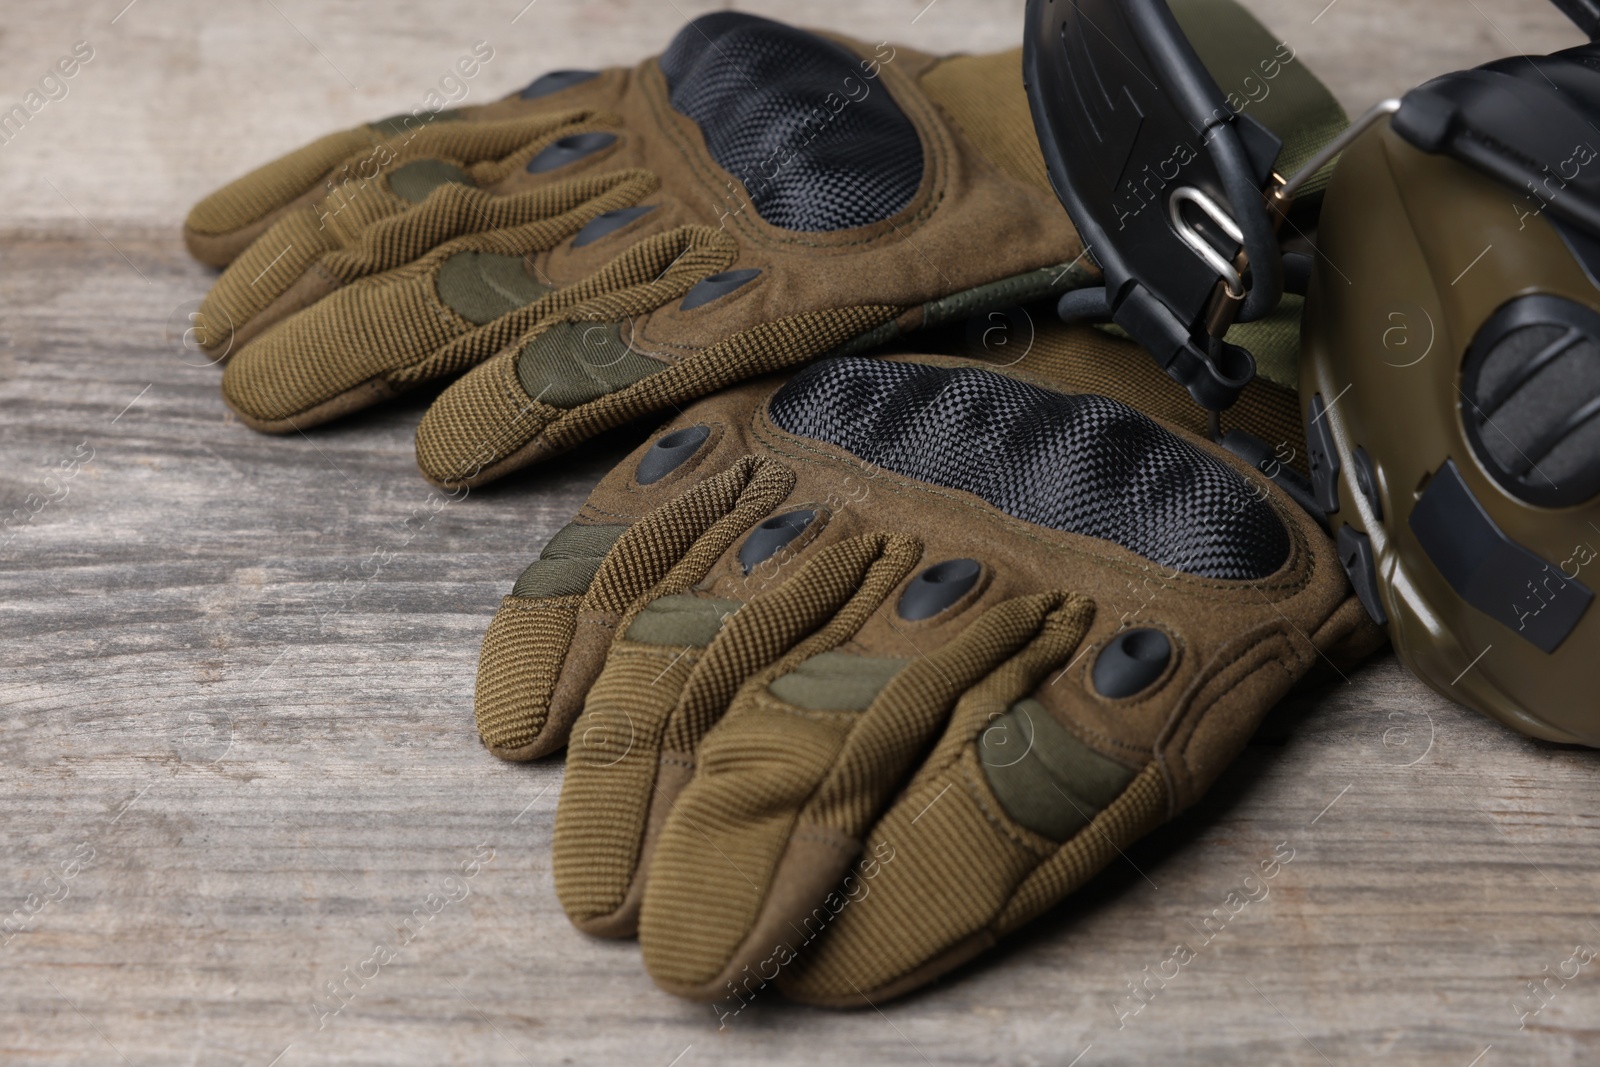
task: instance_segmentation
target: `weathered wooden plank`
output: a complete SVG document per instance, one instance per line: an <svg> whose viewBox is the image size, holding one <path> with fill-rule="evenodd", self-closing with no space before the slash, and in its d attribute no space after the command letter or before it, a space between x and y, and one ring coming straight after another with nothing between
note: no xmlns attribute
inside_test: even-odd
<svg viewBox="0 0 1600 1067"><path fill-rule="evenodd" d="M41 493L54 496L0 548L0 925L0 1058L20 1064L790 1063L1220 1063L1591 1064L1599 1053L1600 983L1593 963L1533 1000L1525 984L1562 971L1577 946L1596 948L1599 789L1593 753L1530 742L1446 704L1385 659L1277 711L1226 781L1195 811L1146 840L1077 899L953 979L881 1012L825 1013L765 1001L727 1020L655 991L630 945L593 942L571 930L553 898L547 853L560 764L503 765L481 751L469 723L477 643L490 612L522 565L627 446L619 438L460 502L445 503L414 474L411 435L426 399L400 403L303 438L261 438L231 421L216 395L217 370L186 362L168 327L210 277L183 254L174 225L195 195L321 129L397 109L425 90L467 41L483 36L500 49L481 90L498 94L546 67L626 61L655 49L697 5L561 4L439 3L327 9L299 1L216 10L192 0L117 2L11 10L0 46L0 102L20 99L32 77L77 39L93 40L97 56L13 143L0 146L0 514ZM1354 106L1452 66L1573 40L1539 4L1271 0L1257 9ZM1020 4L983 0L851 5L829 1L752 9L933 48L1002 46L1018 38ZM1227 894L1287 850L1263 896L1231 913ZM1168 961L1180 941L1196 953L1174 973Z"/></svg>

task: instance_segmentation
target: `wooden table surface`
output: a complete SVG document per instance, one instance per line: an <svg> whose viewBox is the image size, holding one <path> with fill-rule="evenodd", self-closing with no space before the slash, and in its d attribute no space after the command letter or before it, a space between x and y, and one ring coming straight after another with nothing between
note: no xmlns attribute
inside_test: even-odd
<svg viewBox="0 0 1600 1067"><path fill-rule="evenodd" d="M177 231L187 206L214 186L324 131L415 106L476 40L494 47L470 99L497 97L548 68L626 63L658 50L685 18L712 5L684 0L442 0L330 5L301 0L9 3L0 19L0 111L23 99L56 60L86 41L93 57L0 151L0 514L31 515L0 536L0 1056L5 1064L647 1064L776 1063L1235 1064L1594 1064L1600 1056L1600 963L1575 964L1600 948L1600 763L1593 752L1530 742L1436 697L1385 656L1342 683L1278 709L1218 790L1045 920L929 991L879 1010L836 1014L765 1001L728 1022L654 989L630 944L591 941L568 926L551 889L549 842L561 763L501 764L478 745L470 711L479 638L501 594L627 445L606 440L554 466L448 503L415 474L412 435L424 402L401 402L301 437L264 438L228 417L215 371L184 351L176 333L214 275L186 258ZM1527 0L1250 0L1353 111L1437 73L1516 51L1546 51L1578 40L1552 8ZM1021 40L1021 0L812 0L739 7L934 50L999 48ZM1275 850L1293 860L1136 1015L1126 994ZM395 957L339 1003L326 995L419 909L428 918Z"/></svg>

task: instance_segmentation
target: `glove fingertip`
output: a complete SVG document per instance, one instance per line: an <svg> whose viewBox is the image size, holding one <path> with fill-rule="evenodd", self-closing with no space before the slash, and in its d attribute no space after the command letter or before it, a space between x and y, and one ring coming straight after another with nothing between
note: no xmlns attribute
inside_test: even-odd
<svg viewBox="0 0 1600 1067"><path fill-rule="evenodd" d="M482 485L521 465L518 460L538 437L540 430L559 412L527 396L515 376L515 349L504 352L468 372L443 391L419 422L415 440L417 463L425 479L446 490Z"/></svg>
<svg viewBox="0 0 1600 1067"><path fill-rule="evenodd" d="M234 234L217 235L204 233L195 229L192 214L183 227L183 238L185 246L192 258L209 267L220 269L226 267L258 235L253 232L244 235Z"/></svg>
<svg viewBox="0 0 1600 1067"><path fill-rule="evenodd" d="M347 157L373 144L374 134L368 127L357 127L330 134L259 167L212 192L193 206L184 223L184 240L191 254L202 262L215 267L226 266L265 230L279 211L318 189L329 172Z"/></svg>
<svg viewBox="0 0 1600 1067"><path fill-rule="evenodd" d="M561 669L577 627L577 616L584 597L580 594L545 598L505 596L485 635L480 658L474 704L477 725L482 742L495 756L512 761L527 761L547 754L564 745L573 716L556 716L567 721L555 722L551 713Z"/></svg>

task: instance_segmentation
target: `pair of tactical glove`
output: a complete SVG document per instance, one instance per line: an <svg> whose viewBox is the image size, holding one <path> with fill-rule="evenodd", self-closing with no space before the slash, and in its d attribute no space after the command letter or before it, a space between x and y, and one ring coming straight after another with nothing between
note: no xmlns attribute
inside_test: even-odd
<svg viewBox="0 0 1600 1067"><path fill-rule="evenodd" d="M904 333L1055 293L1093 276L1044 176L1014 53L943 59L813 34L724 12L693 21L660 57L631 70L547 74L513 98L457 113L401 118L329 136L224 188L195 208L185 234L196 256L227 268L200 311L200 337L226 360L224 395L244 422L269 432L299 430L418 385L456 375L418 427L418 464L439 485L477 484L575 445L602 429L697 399L611 473L522 575L488 628L475 711L485 745L508 760L570 750L554 840L556 889L573 923L598 936L639 936L650 975L667 990L733 1007L768 985L821 1005L873 1004L936 978L1064 898L1132 842L1203 794L1276 700L1321 660L1351 660L1376 643L1323 531L1262 474L1202 437L1205 416L1132 345L1094 329L1015 319L1003 346L985 342L998 325L923 333L920 353L862 355ZM1294 390L1260 380L1226 416L1292 455L1301 447ZM1238 55L1272 54L1271 37L1233 4L1199 0L1192 11L1237 23Z"/></svg>

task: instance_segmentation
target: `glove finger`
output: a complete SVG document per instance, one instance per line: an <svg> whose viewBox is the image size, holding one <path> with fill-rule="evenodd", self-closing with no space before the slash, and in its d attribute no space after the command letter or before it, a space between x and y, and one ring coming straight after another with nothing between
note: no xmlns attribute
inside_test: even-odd
<svg viewBox="0 0 1600 1067"><path fill-rule="evenodd" d="M271 329L231 360L223 376L224 398L245 423L264 432L287 432L312 426L395 395L424 382L460 373L478 364L557 312L576 310L596 296L620 288L671 260L659 243L636 249L580 284L553 291L532 275L531 256L570 236L612 204L638 197L648 182L621 181L604 195L586 199L587 185L554 187L515 198L537 220L505 229L473 233L443 244L413 263L345 287ZM472 195L468 192L440 196L443 202Z"/></svg>
<svg viewBox="0 0 1600 1067"><path fill-rule="evenodd" d="M680 591L697 580L735 537L777 506L795 484L793 475L776 463L747 458L633 520L635 512L679 487L633 484L612 493L604 483L572 525L563 530L521 577L491 622L482 648L475 699L476 720L482 741L495 755L512 760L534 759L561 747L598 673L623 614L654 587ZM607 536L615 543L601 551Z"/></svg>
<svg viewBox="0 0 1600 1067"><path fill-rule="evenodd" d="M776 589L742 605L736 600L680 594L657 597L634 612L617 639L574 730L584 743L572 750L555 828L553 865L558 895L574 924L590 933L622 937L633 933L645 890L644 872L653 870L649 847L661 827L683 819L674 802L692 772L700 739L712 728L745 679L777 660L803 659L846 641L915 563L921 548L908 538L872 534L827 546Z"/></svg>
<svg viewBox="0 0 1600 1067"><path fill-rule="evenodd" d="M423 130L407 142L383 141L344 163L305 200L284 210L229 265L202 302L196 322L205 347L222 355L238 350L262 330L346 283L406 264L434 246L459 235L526 222L538 198L500 195L495 187L509 175L518 175L529 158L555 139L595 125L582 113L559 120L530 119L493 123L459 123ZM617 174L608 182L595 179L572 185L597 197L625 178Z"/></svg>
<svg viewBox="0 0 1600 1067"><path fill-rule="evenodd" d="M494 107L481 109L487 122L462 121L468 112L447 110L425 115L402 115L325 135L228 183L196 203L184 222L184 238L191 255L210 266L225 267L288 212L317 204L327 194L360 189L402 158L423 158L433 151L453 156L474 150L479 143L492 143L495 137L482 138L481 129L496 126L563 126L582 119L588 113L565 111L542 116L510 115Z"/></svg>
<svg viewBox="0 0 1600 1067"><path fill-rule="evenodd" d="M736 250L731 238L709 227L686 227L640 241L597 275L571 288L574 296L594 297L540 323L527 335L448 387L425 414L417 430L417 461L424 476L441 487L476 486L583 441L597 433L752 377L814 358L893 316L893 308L867 307L795 316L756 327L668 364L633 349L631 319L682 297L693 285L730 265Z"/></svg>
<svg viewBox="0 0 1600 1067"><path fill-rule="evenodd" d="M813 900L783 938L797 962L778 979L781 990L793 999L844 1007L879 1002L920 986L990 946L999 934L1016 927L1085 882L1118 852L1168 817L1167 793L1154 764L1139 773L1083 744L1028 694L1065 663L1072 649L1047 629L1024 653L962 697L938 747L866 838L859 866L824 898Z"/></svg>
<svg viewBox="0 0 1600 1067"><path fill-rule="evenodd" d="M369 125L331 133L260 167L209 194L192 208L182 230L187 248L195 258L211 266L225 267L287 209L316 197L340 163L383 142L383 138Z"/></svg>
<svg viewBox="0 0 1600 1067"><path fill-rule="evenodd" d="M866 830L946 723L959 696L995 673L1006 676L1045 656L1064 661L1081 641L1094 611L1085 598L1039 593L992 607L941 649L912 660L832 651L772 672L746 687L735 706L708 736L696 756L697 774L679 798L654 852L640 929L645 964L658 984L680 995L707 1000L726 997L730 983L765 960L779 943L794 943L803 920L824 903L858 853Z"/></svg>
<svg viewBox="0 0 1600 1067"><path fill-rule="evenodd" d="M423 417L417 432L417 461L426 479L443 488L475 487L570 448L603 431L717 391L741 381L801 364L833 351L894 318L898 308L870 306L804 313L765 323L667 363L631 350L621 357L610 355L628 334L628 319L665 288L668 278L573 313L603 321L609 314L607 344L599 358L587 354L598 334L570 323L547 323L520 345L500 352L448 387ZM681 262L668 272L682 279L669 287L682 293L694 279L708 276L709 253L699 263Z"/></svg>

